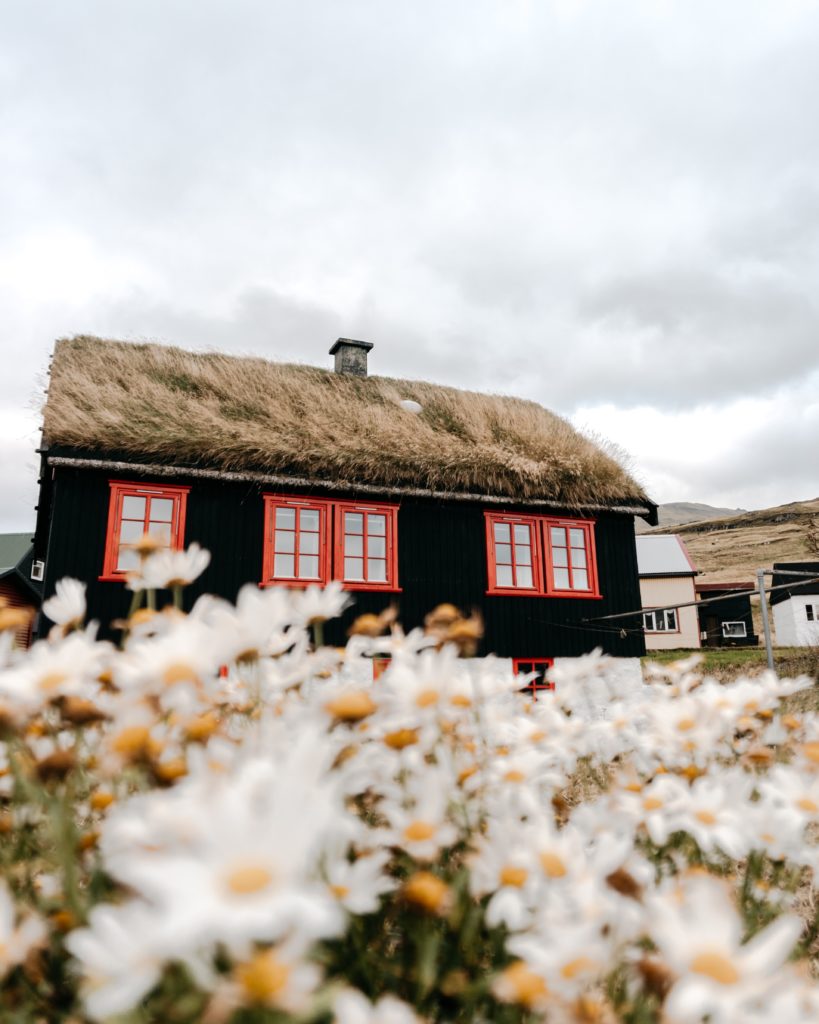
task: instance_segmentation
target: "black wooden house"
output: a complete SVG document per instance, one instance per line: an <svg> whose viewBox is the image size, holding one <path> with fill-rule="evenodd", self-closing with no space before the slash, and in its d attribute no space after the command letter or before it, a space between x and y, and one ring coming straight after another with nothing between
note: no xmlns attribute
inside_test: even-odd
<svg viewBox="0 0 819 1024"><path fill-rule="evenodd" d="M45 595L67 574L88 582L89 614L106 624L126 614L130 597L124 582L135 556L127 545L149 530L177 547L196 541L212 552L211 565L186 595L190 603L203 591L234 599L241 585L298 586L340 578L356 599L342 621L328 624L327 641L342 643L351 617L397 603L404 628L419 625L428 611L442 602L481 610L485 621L484 652L529 661L581 654L601 645L612 656L635 657L644 653L642 633L595 627L584 620L640 608L633 521L635 514L654 522L656 508L619 462L537 403L410 381L366 376L369 344L340 338L333 347L335 370L80 337L57 342L51 365L41 453L41 482L34 557L45 561Z"/></svg>

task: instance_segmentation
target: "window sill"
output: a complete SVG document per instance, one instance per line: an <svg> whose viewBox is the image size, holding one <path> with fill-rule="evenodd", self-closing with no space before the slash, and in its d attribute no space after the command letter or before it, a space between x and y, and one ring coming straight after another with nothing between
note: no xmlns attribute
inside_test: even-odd
<svg viewBox="0 0 819 1024"><path fill-rule="evenodd" d="M360 584L334 580L288 581L284 580L275 580L271 581L262 581L257 585L262 589L274 587L303 590L310 586L326 587L333 582L341 582L343 591L366 591L390 593L403 593L402 588L388 585Z"/></svg>
<svg viewBox="0 0 819 1024"><path fill-rule="evenodd" d="M548 592L531 590L515 589L504 590L500 589L487 589L485 592L487 596L507 596L537 598L563 598L587 600L603 600L603 595L599 594L571 592Z"/></svg>

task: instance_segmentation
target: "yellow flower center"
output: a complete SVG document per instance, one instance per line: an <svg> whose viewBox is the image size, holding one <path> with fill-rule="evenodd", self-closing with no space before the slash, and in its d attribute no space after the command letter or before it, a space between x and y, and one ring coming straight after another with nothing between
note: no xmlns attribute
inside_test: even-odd
<svg viewBox="0 0 819 1024"><path fill-rule="evenodd" d="M340 900L345 898L349 895L350 891L349 887L341 885L331 885L330 890L335 897Z"/></svg>
<svg viewBox="0 0 819 1024"><path fill-rule="evenodd" d="M40 689L46 692L56 689L60 685L68 678L66 674L58 671L54 671L46 674L41 677L39 683Z"/></svg>
<svg viewBox="0 0 819 1024"><path fill-rule="evenodd" d="M519 783L525 781L526 776L523 772L517 769L511 769L506 772L503 778L506 782Z"/></svg>
<svg viewBox="0 0 819 1024"><path fill-rule="evenodd" d="M809 813L814 813L819 811L819 807L817 805L811 798L803 797L797 801L797 807L800 809Z"/></svg>
<svg viewBox="0 0 819 1024"><path fill-rule="evenodd" d="M166 685L172 685L182 682L197 682L199 677L194 667L188 663L182 662L176 662L168 666L163 673L163 680Z"/></svg>
<svg viewBox="0 0 819 1024"><path fill-rule="evenodd" d="M266 867L259 865L242 865L229 873L226 879L226 883L229 890L238 895L246 895L259 892L268 887L273 880L273 875Z"/></svg>
<svg viewBox="0 0 819 1024"><path fill-rule="evenodd" d="M376 709L376 705L366 691L353 691L342 695L324 705L327 712L339 720L352 722L359 721L373 713Z"/></svg>
<svg viewBox="0 0 819 1024"><path fill-rule="evenodd" d="M417 729L404 728L384 735L384 743L390 748L399 750L418 742L419 735Z"/></svg>
<svg viewBox="0 0 819 1024"><path fill-rule="evenodd" d="M522 961L517 961L506 968L499 976L494 986L495 993L501 1001L522 1005L528 1009L533 1009L544 1002L549 997L549 990L543 978L536 974Z"/></svg>
<svg viewBox="0 0 819 1024"><path fill-rule="evenodd" d="M279 960L273 950L266 950L255 955L249 962L239 965L236 970L236 978L247 996L253 1001L267 1003L274 1001L285 989L289 980L290 968Z"/></svg>
<svg viewBox="0 0 819 1024"><path fill-rule="evenodd" d="M432 706L438 702L439 698L439 694L437 690L431 689L427 689L420 692L416 698L416 705L421 708Z"/></svg>
<svg viewBox="0 0 819 1024"><path fill-rule="evenodd" d="M819 742L814 741L803 744L801 748L801 753L810 761L814 763L819 763Z"/></svg>
<svg viewBox="0 0 819 1024"><path fill-rule="evenodd" d="M687 717L689 718L684 718L678 721L677 726L677 730L682 732L689 731L695 727L696 723L693 718Z"/></svg>
<svg viewBox="0 0 819 1024"><path fill-rule="evenodd" d="M539 857L542 869L548 878L563 878L567 873L567 869L565 863L561 857L552 851L542 851Z"/></svg>
<svg viewBox="0 0 819 1024"><path fill-rule="evenodd" d="M471 707L472 703L471 699L467 695L461 694L457 694L452 697L450 702L453 706L466 708Z"/></svg>
<svg viewBox="0 0 819 1024"><path fill-rule="evenodd" d="M503 867L500 873L500 881L502 885L518 888L522 888L526 881L528 876L528 872L525 868L508 865Z"/></svg>
<svg viewBox="0 0 819 1024"><path fill-rule="evenodd" d="M663 806L663 801L656 797L650 796L643 799L643 808L647 811L657 810Z"/></svg>
<svg viewBox="0 0 819 1024"><path fill-rule="evenodd" d="M695 818L702 823L706 825L712 825L716 824L717 818L712 812L705 810L702 810L695 812Z"/></svg>
<svg viewBox="0 0 819 1024"><path fill-rule="evenodd" d="M403 836L406 841L413 842L418 842L430 839L435 833L435 826L421 820L417 820L410 823L404 830Z"/></svg>
<svg viewBox="0 0 819 1024"><path fill-rule="evenodd" d="M410 903L422 909L432 913L439 913L446 910L451 898L449 887L441 879L429 872L422 871L415 874L407 881L403 889L404 898Z"/></svg>
<svg viewBox="0 0 819 1024"><path fill-rule="evenodd" d="M561 976L567 980L572 980L581 973L593 971L597 965L595 961L588 957L582 955L563 965L560 970Z"/></svg>
<svg viewBox="0 0 819 1024"><path fill-rule="evenodd" d="M706 952L696 956L690 964L691 971L706 976L723 985L728 985L736 983L740 976L736 968L729 958L719 952Z"/></svg>

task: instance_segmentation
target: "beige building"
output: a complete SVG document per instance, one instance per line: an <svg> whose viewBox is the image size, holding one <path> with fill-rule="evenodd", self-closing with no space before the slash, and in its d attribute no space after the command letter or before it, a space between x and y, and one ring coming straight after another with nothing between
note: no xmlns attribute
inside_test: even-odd
<svg viewBox="0 0 819 1024"><path fill-rule="evenodd" d="M695 588L695 578L698 573L680 537L676 535L641 535L636 538L644 632L647 651L683 648L697 648L701 647Z"/></svg>

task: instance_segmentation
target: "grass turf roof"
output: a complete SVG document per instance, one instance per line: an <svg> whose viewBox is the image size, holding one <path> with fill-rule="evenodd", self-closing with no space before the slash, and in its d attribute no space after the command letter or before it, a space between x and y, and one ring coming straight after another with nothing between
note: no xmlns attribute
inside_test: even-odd
<svg viewBox="0 0 819 1024"><path fill-rule="evenodd" d="M579 434L569 423L532 401L454 389L424 382L378 377L359 378L313 367L211 353L196 353L157 344L137 344L80 336L56 342L44 415L44 444L109 455L235 472L254 471L381 486L504 496L521 502L538 499L558 502L570 508L593 504L650 504L646 494L610 451ZM403 410L398 403L407 398L423 406L420 415Z"/></svg>

